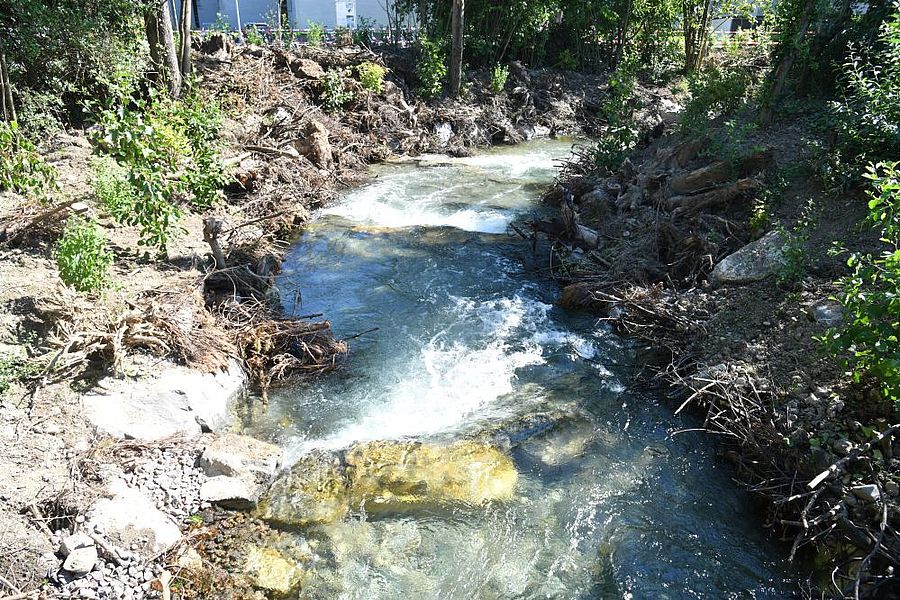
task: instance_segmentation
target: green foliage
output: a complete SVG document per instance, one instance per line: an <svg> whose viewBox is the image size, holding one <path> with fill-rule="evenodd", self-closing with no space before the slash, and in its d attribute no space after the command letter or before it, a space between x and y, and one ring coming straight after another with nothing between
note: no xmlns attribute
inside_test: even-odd
<svg viewBox="0 0 900 600"><path fill-rule="evenodd" d="M353 30L353 40L355 44L360 45L371 46L375 41L375 27L377 23L374 18L360 17L358 21L356 29Z"/></svg>
<svg viewBox="0 0 900 600"><path fill-rule="evenodd" d="M245 37L248 44L260 46L264 44L265 40L255 24L246 28Z"/></svg>
<svg viewBox="0 0 900 600"><path fill-rule="evenodd" d="M309 20L308 24L307 41L310 46L322 46L325 40L325 27L321 24Z"/></svg>
<svg viewBox="0 0 900 600"><path fill-rule="evenodd" d="M56 188L56 170L44 161L30 140L23 136L16 121L8 123L0 121L0 190L11 190L29 197L40 198L47 192Z"/></svg>
<svg viewBox="0 0 900 600"><path fill-rule="evenodd" d="M67 223L63 235L57 242L54 253L59 271L63 282L81 292L88 292L98 290L106 286L108 271L113 262L113 255L107 248L106 240L95 223L74 215Z"/></svg>
<svg viewBox="0 0 900 600"><path fill-rule="evenodd" d="M578 61L570 49L566 48L560 52L556 65L560 70L575 70L578 66Z"/></svg>
<svg viewBox="0 0 900 600"><path fill-rule="evenodd" d="M745 104L752 79L746 67L737 67L713 65L688 77L688 85L691 97L680 118L680 125L683 131L698 134L707 131L710 121L720 117L733 115Z"/></svg>
<svg viewBox="0 0 900 600"><path fill-rule="evenodd" d="M748 155L762 150L762 146L750 144L749 138L758 128L757 123L742 122L734 118L725 122L720 130L719 128L709 136L709 144L699 153L703 156L728 162L735 172L743 159Z"/></svg>
<svg viewBox="0 0 900 600"><path fill-rule="evenodd" d="M819 216L819 210L814 200L808 200L794 226L790 230L781 225L778 227L784 239L784 246L782 250L782 265L776 273L776 279L779 284L789 287L799 285L806 274L809 262L809 254L807 248L811 232L816 226Z"/></svg>
<svg viewBox="0 0 900 600"><path fill-rule="evenodd" d="M509 66L495 65L491 71L491 76L490 89L496 94L502 93L506 85L509 75Z"/></svg>
<svg viewBox="0 0 900 600"><path fill-rule="evenodd" d="M228 17L217 11L215 21L211 27L211 30L216 31L222 33L226 33L231 31L231 26Z"/></svg>
<svg viewBox="0 0 900 600"><path fill-rule="evenodd" d="M39 363L22 358L10 355L0 355L0 397L8 392L12 384L36 377L41 373L42 367Z"/></svg>
<svg viewBox="0 0 900 600"><path fill-rule="evenodd" d="M894 15L884 23L876 50L866 57L859 47L853 49L843 71L846 92L843 98L831 104L833 119L826 123L827 130L838 135L830 162L830 182L838 188L857 182L867 164L896 158L900 144L900 8L895 8Z"/></svg>
<svg viewBox="0 0 900 600"><path fill-rule="evenodd" d="M841 289L840 300L846 309L843 328L829 330L823 341L828 349L842 360L845 367L850 369L855 382L860 382L873 377L883 398L892 402L896 410L900 410L900 167L900 161L869 165L864 177L870 181L868 222L878 230L884 247L880 254L852 254L847 262L853 272L839 281Z"/></svg>
<svg viewBox="0 0 900 600"><path fill-rule="evenodd" d="M323 88L320 99L325 107L330 110L335 111L341 109L343 105L355 98L353 92L345 87L344 78L348 73L340 69L332 68L327 71L323 80Z"/></svg>
<svg viewBox="0 0 900 600"><path fill-rule="evenodd" d="M216 105L196 95L189 95L179 100L152 96L150 100L135 99L123 92L117 101L97 111L100 131L97 141L100 148L122 166L132 194L109 192L106 197L117 196L118 202L107 203L100 194L105 192L100 183L114 176L99 170L95 179L98 196L113 216L122 223L140 228L140 245L157 248L160 253L164 253L169 235L180 214L179 203L200 209L207 208L220 198L226 180L224 167L218 157L219 146L218 133L222 118ZM115 185L106 189L122 189L120 170Z"/></svg>
<svg viewBox="0 0 900 600"><path fill-rule="evenodd" d="M0 14L0 34L17 106L20 125L32 135L41 135L60 121L67 121L72 111L78 111L77 99L86 96L103 96L106 92L103 81L122 64L133 64L141 61L146 54L141 3L129 0L29 0L24 2L4 2Z"/></svg>
<svg viewBox="0 0 900 600"><path fill-rule="evenodd" d="M417 76L419 81L418 92L423 98L430 99L436 97L442 92L445 79L448 73L445 54L439 42L431 40L423 36L418 40L417 49Z"/></svg>
<svg viewBox="0 0 900 600"><path fill-rule="evenodd" d="M363 88L374 93L382 93L384 85L384 78L386 74L386 69L380 65L370 62L365 62L357 66L358 75Z"/></svg>
<svg viewBox="0 0 900 600"><path fill-rule="evenodd" d="M589 155L593 164L605 175L612 174L635 148L638 138L636 130L627 125L619 125L606 128L590 151Z"/></svg>

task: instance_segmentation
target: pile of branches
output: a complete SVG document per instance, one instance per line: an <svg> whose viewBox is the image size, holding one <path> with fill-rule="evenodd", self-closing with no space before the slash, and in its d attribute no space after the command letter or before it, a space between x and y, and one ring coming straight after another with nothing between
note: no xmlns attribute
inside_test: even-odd
<svg viewBox="0 0 900 600"><path fill-rule="evenodd" d="M344 341L338 340L332 335L329 321L311 321L320 314L297 318L288 318L277 315L266 303L250 301L236 301L224 301L218 308L217 319L223 327L234 332L234 339L240 357L254 389L267 401L269 390L274 386L295 382L311 375L319 374L336 369L348 353L348 344Z"/></svg>
<svg viewBox="0 0 900 600"><path fill-rule="evenodd" d="M203 300L199 292L161 291L148 294L134 302L128 302L129 308L123 312L90 303L65 288L60 288L60 293L45 300L40 312L56 324L46 341L46 353L38 360L45 365L45 376L49 379L60 379L79 375L93 364L109 365L113 373L122 373L124 360L130 350L141 349L157 356L174 356L186 365L207 372L224 369L237 352L227 333L216 326L214 319L204 308Z"/></svg>

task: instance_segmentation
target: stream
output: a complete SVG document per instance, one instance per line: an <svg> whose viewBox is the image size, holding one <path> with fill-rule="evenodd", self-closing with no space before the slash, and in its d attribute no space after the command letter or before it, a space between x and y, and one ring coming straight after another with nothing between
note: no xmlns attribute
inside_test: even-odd
<svg viewBox="0 0 900 600"><path fill-rule="evenodd" d="M548 247L535 247L510 232L511 221L542 214L538 198L570 151L571 141L545 140L458 159L435 157L418 162L378 166L371 184L349 192L334 206L321 212L288 253L279 284L285 311L297 315L325 313L338 337L356 336L347 366L306 386L273 392L267 412L246 423L247 432L285 447L289 464L312 450L340 450L365 440L423 440L440 443L475 437L489 439L512 458L518 473L514 499L483 506L373 515L355 511L339 522L297 534L319 539L315 575L304 585L301 597L378 599L645 598L784 598L798 589L783 561L786 549L766 537L749 498L732 482L728 467L717 461L711 440L696 432L675 433L698 425L689 417L673 417L672 408L628 388L635 348L592 317L567 313L553 304L560 290L546 275Z"/></svg>

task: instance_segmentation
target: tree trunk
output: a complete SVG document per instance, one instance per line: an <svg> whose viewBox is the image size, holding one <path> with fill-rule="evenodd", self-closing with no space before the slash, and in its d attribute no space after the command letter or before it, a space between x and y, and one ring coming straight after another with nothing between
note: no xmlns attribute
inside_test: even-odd
<svg viewBox="0 0 900 600"><path fill-rule="evenodd" d="M180 36L180 49L179 56L180 70L183 83L188 84L192 72L191 56L191 8L189 0L181 0L181 10L179 26Z"/></svg>
<svg viewBox="0 0 900 600"><path fill-rule="evenodd" d="M790 47L783 52L781 58L770 79L771 87L760 109L759 120L763 125L772 123L774 115L774 104L782 94L788 76L796 59L810 22L812 14L816 4L815 0L805 0L802 13Z"/></svg>
<svg viewBox="0 0 900 600"><path fill-rule="evenodd" d="M464 25L464 0L452 0L451 31L452 37L452 41L450 63L450 94L454 97L458 97L460 89L462 77L462 67L464 43L463 41Z"/></svg>
<svg viewBox="0 0 900 600"><path fill-rule="evenodd" d="M145 14L145 26L152 60L157 73L156 78L157 85L166 88L173 97L178 97L181 87L181 76L178 58L175 47L171 20L167 0L155 0L152 6Z"/></svg>
<svg viewBox="0 0 900 600"><path fill-rule="evenodd" d="M181 46L178 53L178 62L181 69L181 80L183 85L189 85L191 74L191 3L187 0L181 0L181 16L178 25L178 30L181 35Z"/></svg>
<svg viewBox="0 0 900 600"><path fill-rule="evenodd" d="M0 94L2 94L1 102L2 100L3 118L7 121L16 121L17 119L11 84L9 77L5 53L0 52Z"/></svg>

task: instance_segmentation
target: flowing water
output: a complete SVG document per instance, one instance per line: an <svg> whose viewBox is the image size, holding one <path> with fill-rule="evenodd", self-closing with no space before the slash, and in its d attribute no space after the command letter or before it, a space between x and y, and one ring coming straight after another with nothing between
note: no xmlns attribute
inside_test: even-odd
<svg viewBox="0 0 900 600"><path fill-rule="evenodd" d="M628 388L634 348L590 317L566 313L552 304L559 290L546 278L547 248L533 247L507 231L511 220L541 214L538 197L571 147L565 141L544 141L467 158L378 167L373 183L349 193L336 206L323 212L287 255L280 286L286 310L295 314L325 313L340 338L379 328L354 340L349 365L313 384L273 394L268 413L253 420L249 431L282 444L291 460L313 449L342 449L356 441L393 439L450 440L486 434L510 453L519 472L515 500L485 506L373 517L360 514L304 534L323 540L315 576L301 594L311 598L756 598L789 596L793 587L780 563L785 550L765 538L748 499L738 490L701 433L674 433L693 425L672 416L672 410Z"/></svg>

